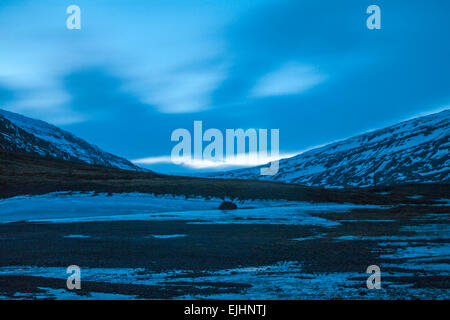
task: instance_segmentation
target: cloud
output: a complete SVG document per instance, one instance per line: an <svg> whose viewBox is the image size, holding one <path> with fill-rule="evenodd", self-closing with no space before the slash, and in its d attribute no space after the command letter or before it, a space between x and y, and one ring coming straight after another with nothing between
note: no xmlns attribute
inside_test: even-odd
<svg viewBox="0 0 450 320"><path fill-rule="evenodd" d="M86 120L85 115L79 113L68 108L62 108L48 107L48 106L36 108L35 107L11 106L8 104L0 107L5 110L18 113L24 115L28 117L37 119L45 121L54 125L60 126L65 125L69 125L82 122Z"/></svg>
<svg viewBox="0 0 450 320"><path fill-rule="evenodd" d="M237 155L231 158L225 157L222 161L204 160L200 160L188 158L183 159L181 164L186 167L197 169L205 169L209 168L222 169L226 169L238 167L249 167L261 165L269 163L269 162L291 157L295 156L298 153L286 153L276 157L267 155L263 156L256 154ZM170 156L160 156L156 157L149 157L132 160L133 163L140 165L151 165L164 163L166 164L173 163Z"/></svg>
<svg viewBox="0 0 450 320"><path fill-rule="evenodd" d="M150 109L156 108L160 113L184 113L197 112L211 107L210 96L225 76L223 65L193 66L194 62L221 58L223 41L217 34L234 12L243 9L239 6L224 9L222 5L212 6L198 1L195 6L176 0L159 3L142 1L129 5L113 0L103 7L86 0L80 0L78 4L82 11L82 29L70 32L65 26L66 13L64 4L55 5L52 1L43 1L38 4L28 1L12 6L0 3L0 35L4 49L0 51L0 79L20 93L17 100L9 106L16 111L24 110L23 106L34 104L34 108L45 108L44 103L58 104L63 110L70 101L56 100L57 96L62 97L75 87L63 93L65 77L69 74L101 65L124 82L120 89L126 89ZM84 109L86 120L97 113L95 109ZM48 93L54 89L53 97ZM191 66L190 70L182 69ZM83 109L83 105L75 107Z"/></svg>
<svg viewBox="0 0 450 320"><path fill-rule="evenodd" d="M150 79L146 82L148 85L146 91L142 90L139 94L143 103L155 106L159 112L166 113L186 113L202 111L211 108L210 95L225 77L225 72L221 66L204 70L196 70L180 71L176 70L163 72L157 79Z"/></svg>
<svg viewBox="0 0 450 320"><path fill-rule="evenodd" d="M243 127L264 128L280 128L280 151L288 152L350 136L369 129L382 127L416 114L448 103L450 66L449 19L450 1L431 0L422 3L405 0L385 1L380 5L382 10L382 30L372 31L365 28L367 3L359 0L341 1L290 0L228 1L179 0L153 1L136 0L132 3L116 0L100 3L89 0L76 1L82 10L82 30L69 32L65 27L67 4L49 0L23 1L0 1L0 37L2 41L0 58L0 102L3 107L57 124L67 124L66 129L111 152L130 158L170 154L172 130L186 126L199 119L218 129Z"/></svg>
<svg viewBox="0 0 450 320"><path fill-rule="evenodd" d="M9 88L0 87L0 108L13 112L19 113L29 117L36 118L57 125L65 125L86 121L86 116L78 111L75 111L70 108L71 95L62 88L53 86L43 81L42 86L27 87L29 86L17 86L17 83L9 82Z"/></svg>
<svg viewBox="0 0 450 320"><path fill-rule="evenodd" d="M171 158L170 156L159 156L155 157L149 157L132 160L133 163L138 164L145 164L150 165L154 164L167 163L172 163Z"/></svg>
<svg viewBox="0 0 450 320"><path fill-rule="evenodd" d="M320 74L313 67L299 65L295 63L288 63L279 69L269 73L261 78L251 92L251 97L265 97L298 94L306 91L325 80L325 76Z"/></svg>
<svg viewBox="0 0 450 320"><path fill-rule="evenodd" d="M67 104L70 100L70 95L65 91L53 88L40 88L42 89L25 90L21 90L16 99L12 104L11 102L11 107L18 109L45 108L47 109Z"/></svg>

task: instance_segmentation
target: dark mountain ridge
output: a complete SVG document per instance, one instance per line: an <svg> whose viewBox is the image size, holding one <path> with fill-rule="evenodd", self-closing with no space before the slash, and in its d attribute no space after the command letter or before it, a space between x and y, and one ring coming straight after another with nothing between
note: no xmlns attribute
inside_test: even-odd
<svg viewBox="0 0 450 320"><path fill-rule="evenodd" d="M291 158L279 160L279 172L271 176L262 176L258 167L230 171L211 175L216 178L264 180L332 188L364 187L380 185L392 185L412 183L448 183L450 174L450 109L441 112L408 120L386 128L373 131L307 151Z"/></svg>
<svg viewBox="0 0 450 320"><path fill-rule="evenodd" d="M84 140L64 130L40 120L33 119L14 113L0 109L0 150L28 153L43 156L52 157L57 159L66 160L129 170L138 171L142 171L145 169L140 168L129 161L125 159L104 151L98 147L90 144Z"/></svg>

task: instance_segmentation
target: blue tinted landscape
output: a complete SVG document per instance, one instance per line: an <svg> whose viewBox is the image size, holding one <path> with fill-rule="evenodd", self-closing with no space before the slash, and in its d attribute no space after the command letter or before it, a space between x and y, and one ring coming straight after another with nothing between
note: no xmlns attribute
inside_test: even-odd
<svg viewBox="0 0 450 320"><path fill-rule="evenodd" d="M0 3L0 235L0 300L50 299L55 300L225 299L244 300L401 300L405 299L448 300L450 296L450 62L449 4L443 1L318 1L270 0L118 1L79 0L76 4L59 1L6 0Z"/></svg>

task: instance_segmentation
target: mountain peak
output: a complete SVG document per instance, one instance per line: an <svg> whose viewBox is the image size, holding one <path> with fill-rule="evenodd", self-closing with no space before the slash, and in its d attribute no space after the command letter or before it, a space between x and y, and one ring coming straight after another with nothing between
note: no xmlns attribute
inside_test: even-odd
<svg viewBox="0 0 450 320"><path fill-rule="evenodd" d="M267 180L315 186L330 187L360 187L378 185L413 183L444 182L449 180L450 162L449 156L450 108L440 112L407 120L385 128L368 132L360 135L312 149L291 158L280 160L278 173L272 176L259 176L259 167L236 170L214 175L215 178L225 178Z"/></svg>
<svg viewBox="0 0 450 320"><path fill-rule="evenodd" d="M0 109L0 150L30 153L48 157L110 167L136 171L141 171L145 170L136 166L129 161L125 159L106 152L80 138L68 132L41 120L34 119L12 112Z"/></svg>

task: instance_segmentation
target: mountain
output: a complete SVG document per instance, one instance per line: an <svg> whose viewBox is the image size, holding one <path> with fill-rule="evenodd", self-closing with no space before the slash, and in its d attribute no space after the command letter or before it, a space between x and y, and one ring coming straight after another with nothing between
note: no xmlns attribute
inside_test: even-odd
<svg viewBox="0 0 450 320"><path fill-rule="evenodd" d="M128 170L139 171L143 170L125 159L106 152L94 145L92 145L68 132L43 121L33 119L11 112L0 109L0 150L28 153L64 160L68 160L78 162Z"/></svg>
<svg viewBox="0 0 450 320"><path fill-rule="evenodd" d="M260 176L260 167L236 170L212 175L216 178L267 180L311 186L332 187L360 187L378 185L389 185L409 183L416 183L449 182L450 162L449 158L450 136L450 108L438 113L416 118L382 129L370 132L307 151L291 158L280 160L278 173L272 176Z"/></svg>

